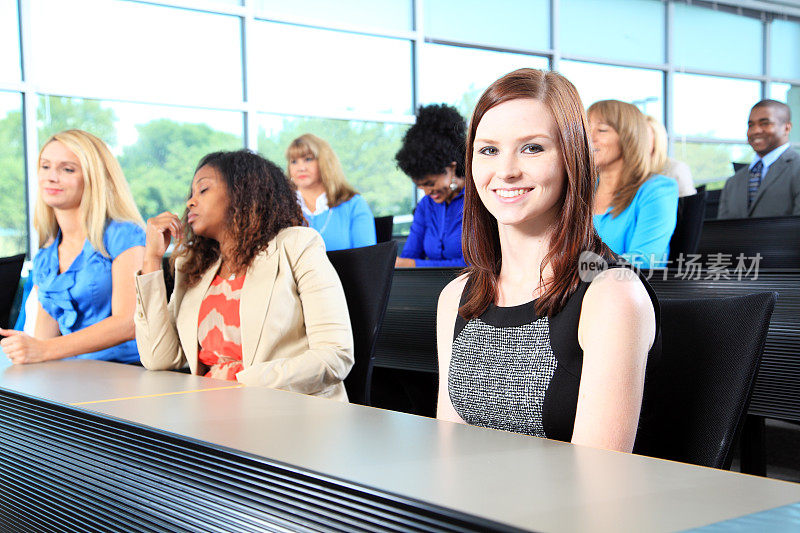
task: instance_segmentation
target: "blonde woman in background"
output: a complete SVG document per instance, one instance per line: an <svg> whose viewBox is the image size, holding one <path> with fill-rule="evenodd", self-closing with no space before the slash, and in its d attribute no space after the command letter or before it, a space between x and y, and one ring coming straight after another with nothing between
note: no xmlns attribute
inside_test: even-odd
<svg viewBox="0 0 800 533"><path fill-rule="evenodd" d="M343 170L338 158L328 143L322 139L312 134L304 134L290 143L286 153L289 177L297 187L298 200L308 224L322 235L327 251L367 246L376 244L376 235L373 215L366 201L345 179Z"/></svg>
<svg viewBox="0 0 800 533"><path fill-rule="evenodd" d="M131 363L138 362L139 357L134 337L134 311L136 305L134 275L142 267L145 239L143 223L119 164L103 141L91 134L80 130L69 130L54 135L44 144L38 158L38 193L34 221L39 238L40 249L34 259L33 274L39 301L34 336L18 331L0 330L2 350L16 365L72 357Z"/></svg>
<svg viewBox="0 0 800 533"><path fill-rule="evenodd" d="M668 156L668 136L665 128L660 122L650 115L645 115L649 128L649 134L651 161L651 167L654 172L673 179L678 183L678 188L679 197L690 196L697 193L694 185L690 168L686 163L679 161Z"/></svg>
<svg viewBox="0 0 800 533"><path fill-rule="evenodd" d="M590 126L592 147L599 177L594 206L594 225L601 239L615 252L634 264L643 268L664 266L669 253L669 243L677 222L678 186L675 180L651 172L651 161L647 122L638 108L631 104L615 100L604 100L592 104L587 111Z"/></svg>

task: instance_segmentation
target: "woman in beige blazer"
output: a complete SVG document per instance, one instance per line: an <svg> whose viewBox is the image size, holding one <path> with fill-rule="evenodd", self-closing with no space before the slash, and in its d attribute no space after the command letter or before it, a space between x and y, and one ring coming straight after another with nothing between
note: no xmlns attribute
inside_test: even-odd
<svg viewBox="0 0 800 533"><path fill-rule="evenodd" d="M187 363L195 375L214 375L199 353L208 354L198 337L199 316L211 289L229 280L242 280L234 340L225 339L230 353L219 354L221 358L242 358L230 378L246 385L259 385L339 400L348 401L343 382L353 363L353 342L346 302L339 278L326 256L323 240L315 230L301 226L303 218L291 183L277 166L249 151L219 152L206 156L197 167L183 220L168 211L148 220L144 266L137 278L136 340L143 365L150 370L179 369ZM173 257L176 271L175 288L168 304L161 267L163 256L173 236L178 240Z"/></svg>

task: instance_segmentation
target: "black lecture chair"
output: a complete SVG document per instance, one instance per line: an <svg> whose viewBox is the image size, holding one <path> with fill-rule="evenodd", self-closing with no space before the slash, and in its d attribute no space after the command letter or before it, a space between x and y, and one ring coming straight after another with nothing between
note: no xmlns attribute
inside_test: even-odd
<svg viewBox="0 0 800 533"><path fill-rule="evenodd" d="M393 226L393 221L394 217L390 215L391 216L376 217L374 219L377 243L387 242L392 240Z"/></svg>
<svg viewBox="0 0 800 533"><path fill-rule="evenodd" d="M777 294L772 291L735 297L704 299L662 299L660 303L662 322L662 357L648 363L640 423L634 453L715 468L730 468L732 457L731 448L740 431L749 403Z"/></svg>
<svg viewBox="0 0 800 533"><path fill-rule="evenodd" d="M350 402L370 406L370 389L372 377L374 348L387 306L397 252L397 242L389 241L372 246L327 252L327 254L341 281L347 301L354 341L354 365L344 382Z"/></svg>
<svg viewBox="0 0 800 533"><path fill-rule="evenodd" d="M7 329L9 326L9 316L19 285L20 276L25 257L25 253L13 256L0 258L0 327Z"/></svg>
<svg viewBox="0 0 800 533"><path fill-rule="evenodd" d="M679 198L676 227L670 241L670 248L669 259L671 266L681 254L685 255L695 254L699 243L702 230L706 203L705 202L706 194L705 187L700 187L696 194Z"/></svg>

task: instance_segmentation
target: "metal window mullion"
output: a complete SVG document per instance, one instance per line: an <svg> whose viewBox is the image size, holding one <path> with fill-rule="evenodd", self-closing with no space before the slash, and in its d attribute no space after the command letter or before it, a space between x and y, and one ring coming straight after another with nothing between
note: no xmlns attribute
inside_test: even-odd
<svg viewBox="0 0 800 533"><path fill-rule="evenodd" d="M606 58L591 56L586 56L574 54L560 54L562 59L574 61L593 63L602 65L651 70L665 70L668 68L666 64L662 63L652 63L631 61L617 60Z"/></svg>
<svg viewBox="0 0 800 533"><path fill-rule="evenodd" d="M512 47L504 46L484 41L462 41L455 39L426 35L425 40L426 43L437 44L456 47L506 53L548 57L553 54L553 49L539 49L519 47Z"/></svg>
<svg viewBox="0 0 800 533"><path fill-rule="evenodd" d="M368 36L406 40L415 39L414 31L402 30L389 30L372 26L351 25L338 23L331 23L323 19L308 18L308 17L287 16L277 13L271 13L267 11L262 11L257 14L254 11L254 15L257 20L268 22L323 30L358 34Z"/></svg>
<svg viewBox="0 0 800 533"><path fill-rule="evenodd" d="M782 15L786 15L800 17L800 8L793 7L786 5L779 5L779 3L760 0L715 0L715 3L724 4L732 7L748 9L749 10L755 10Z"/></svg>
<svg viewBox="0 0 800 533"><path fill-rule="evenodd" d="M423 0L412 0L413 4L414 35L413 46L414 53L412 59L412 114L416 115L417 108L420 104L421 96L421 91L424 86L421 75L424 58L423 46L425 42L424 19L424 9ZM419 202L416 185L412 180L411 185L412 202L415 207Z"/></svg>
<svg viewBox="0 0 800 533"><path fill-rule="evenodd" d="M663 88L664 90L664 125L666 129L668 137L668 154L673 157L675 151L674 118L675 107L674 102L674 79L675 75L674 56L674 5L672 1L668 0L665 3L665 62L667 66L664 76Z"/></svg>
<svg viewBox="0 0 800 533"><path fill-rule="evenodd" d="M717 138L682 135L681 138L681 143L700 144L735 144L744 145L748 144L746 139Z"/></svg>
<svg viewBox="0 0 800 533"><path fill-rule="evenodd" d="M550 59L550 66L551 70L556 71L560 70L561 54L560 31L560 0L550 0L551 15L550 18L550 45L552 52Z"/></svg>
<svg viewBox="0 0 800 533"><path fill-rule="evenodd" d="M244 143L247 148L253 151L258 151L258 131L257 108L254 102L254 90L250 73L255 71L255 53L253 46L255 27L255 9L253 0L245 0L244 12L241 21L241 32L243 89L244 111L243 115L244 123Z"/></svg>
<svg viewBox="0 0 800 533"><path fill-rule="evenodd" d="M765 17L762 22L763 32L763 48L762 52L763 72L765 76L765 80L762 84L762 99L768 98L768 92L771 88L772 81L770 60L771 58L771 35L772 21Z"/></svg>
<svg viewBox="0 0 800 533"><path fill-rule="evenodd" d="M424 61L424 57L423 46L425 41L424 30L424 11L423 0L412 0L413 18L414 28L412 66L412 114L415 114L421 100L421 92L423 84L421 73L421 67Z"/></svg>
<svg viewBox="0 0 800 533"><path fill-rule="evenodd" d="M187 102L176 97L157 100L149 99L140 100L134 97L113 95L114 91L98 91L74 89L65 90L53 84L32 83L28 85L32 91L45 95L103 101L184 108L195 109L203 109L225 111L245 111L245 103L241 101L233 102L221 100L209 101L202 103L195 103Z"/></svg>
<svg viewBox="0 0 800 533"><path fill-rule="evenodd" d="M38 188L37 172L38 160L38 135L36 115L38 95L32 89L33 85L32 81L33 63L31 56L32 45L31 0L19 0L18 4L20 39L20 50L23 82L22 86L24 151L26 182L26 194L27 222L29 234L27 255L31 259L38 248L38 235L34 226L34 214Z"/></svg>
<svg viewBox="0 0 800 533"><path fill-rule="evenodd" d="M216 2L208 0L127 0L132 2L162 7L183 9L200 12L215 14L238 16L243 16L244 12L244 8L240 6L226 5Z"/></svg>

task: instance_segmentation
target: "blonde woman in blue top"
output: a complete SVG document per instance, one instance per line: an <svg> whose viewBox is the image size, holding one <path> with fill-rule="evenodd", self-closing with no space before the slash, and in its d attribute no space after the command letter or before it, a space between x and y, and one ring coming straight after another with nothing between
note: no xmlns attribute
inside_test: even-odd
<svg viewBox="0 0 800 533"><path fill-rule="evenodd" d="M2 349L14 364L22 364L73 357L131 363L139 359L134 337L135 286L134 275L142 266L145 238L142 221L118 162L102 140L82 130L68 130L55 135L46 142L39 155L38 168L39 190L34 221L41 248L34 259L33 273L39 301L34 335L0 329Z"/></svg>
<svg viewBox="0 0 800 533"><path fill-rule="evenodd" d="M345 179L343 170L338 158L328 143L322 139L312 134L305 134L293 141L287 149L288 175L297 187L298 200L308 224L322 235L327 251L362 247L376 244L376 235L373 215L366 201Z"/></svg>
<svg viewBox="0 0 800 533"><path fill-rule="evenodd" d="M652 173L647 119L634 105L616 100L604 100L592 104L587 111L598 178L594 210L594 225L600 237L610 249L640 268L665 267L669 251L669 243L675 228L677 219L678 185L674 179Z"/></svg>

